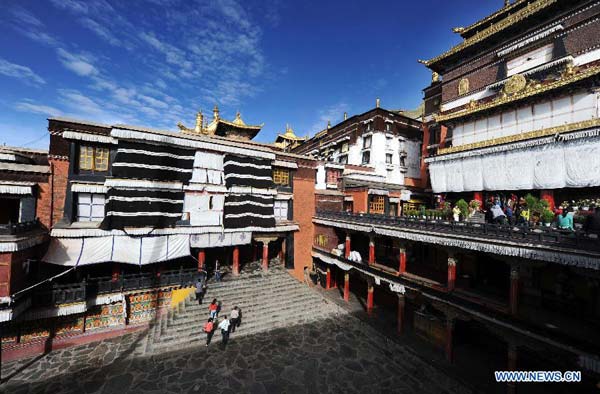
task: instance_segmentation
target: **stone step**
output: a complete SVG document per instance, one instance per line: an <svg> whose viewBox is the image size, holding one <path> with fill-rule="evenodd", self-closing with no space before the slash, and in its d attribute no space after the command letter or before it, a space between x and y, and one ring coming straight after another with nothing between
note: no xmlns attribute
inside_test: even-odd
<svg viewBox="0 0 600 394"><path fill-rule="evenodd" d="M322 299L317 295L307 294L305 290L300 288L291 288L284 286L278 288L262 290L256 293L242 294L235 294L229 297L222 297L217 299L222 302L222 307L226 310L230 309L234 306L248 305L266 301L275 300L279 297L291 297L302 294L303 295L309 295L316 299ZM208 308L209 304L206 298L201 306L194 300L190 301L186 304L185 311L174 314L174 316L183 315L191 313L199 313L206 312L208 315Z"/></svg>
<svg viewBox="0 0 600 394"><path fill-rule="evenodd" d="M315 299L309 296L304 295L299 298L292 299L288 299L266 306L258 306L242 308L242 319L249 322L256 319L265 319L274 316L277 312L290 310L300 312L307 310L313 310L320 307L326 307L322 299ZM169 332L173 330L177 331L180 327L187 327L191 324L198 324L203 325L208 318L208 314L204 315L193 315L185 319L177 318L172 323L167 326L167 330L162 333Z"/></svg>
<svg viewBox="0 0 600 394"><path fill-rule="evenodd" d="M262 332L267 332L279 328L290 327L301 324L309 323L316 320L328 318L332 315L330 313L308 314L301 315L296 318L292 319L276 320L264 325L248 326L244 323L232 334L232 338L236 338L256 334ZM205 344L206 334L199 330L199 332L195 332L187 336L182 336L166 341L154 343L152 347L152 352L166 352L174 350L181 350L181 345L192 346ZM219 331L216 331L213 338L215 344L220 341Z"/></svg>

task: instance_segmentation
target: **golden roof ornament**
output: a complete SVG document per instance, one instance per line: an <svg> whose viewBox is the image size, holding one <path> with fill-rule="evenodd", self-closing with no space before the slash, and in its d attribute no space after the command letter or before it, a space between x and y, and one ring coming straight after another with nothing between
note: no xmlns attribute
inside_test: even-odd
<svg viewBox="0 0 600 394"><path fill-rule="evenodd" d="M217 105L215 103L215 105L213 109L213 116L214 120L218 120L219 118L219 109Z"/></svg>
<svg viewBox="0 0 600 394"><path fill-rule="evenodd" d="M506 94L511 95L519 92L523 90L527 85L527 80L523 75L519 74L514 74L516 75L511 76L504 86L503 90Z"/></svg>
<svg viewBox="0 0 600 394"><path fill-rule="evenodd" d="M203 127L203 115L201 109L197 114L196 119L195 132L198 133L202 133Z"/></svg>
<svg viewBox="0 0 600 394"><path fill-rule="evenodd" d="M504 0L504 7L506 7L510 6L510 0Z"/></svg>
<svg viewBox="0 0 600 394"><path fill-rule="evenodd" d="M432 77L431 82L434 83L439 82L439 74L437 72L433 71L432 72Z"/></svg>
<svg viewBox="0 0 600 394"><path fill-rule="evenodd" d="M241 115L239 111L237 111L236 116L236 117L232 123L239 126L246 126L245 122L241 119Z"/></svg>
<svg viewBox="0 0 600 394"><path fill-rule="evenodd" d="M470 84L468 78L463 78L459 81L458 88L458 95L463 95L469 92L470 87L469 86Z"/></svg>
<svg viewBox="0 0 600 394"><path fill-rule="evenodd" d="M459 33L458 34L462 33L465 29L464 27L454 27L453 29L452 27L452 31L455 33Z"/></svg>

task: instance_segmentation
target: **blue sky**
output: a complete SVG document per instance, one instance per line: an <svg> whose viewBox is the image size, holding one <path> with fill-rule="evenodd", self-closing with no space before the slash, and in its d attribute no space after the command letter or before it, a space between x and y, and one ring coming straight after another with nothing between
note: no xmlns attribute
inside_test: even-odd
<svg viewBox="0 0 600 394"><path fill-rule="evenodd" d="M328 119L334 124L342 119L344 110L351 115L373 108L377 96L385 109L416 108L422 99L422 89L430 82L430 73L415 60L431 58L459 42L459 37L450 31L452 27L467 25L501 7L503 1L457 0L381 1L203 0L1 0L0 17L0 144L47 148L47 120L48 116L66 116L110 124L121 123L175 130L178 120L193 127L196 110L201 109L212 117L212 107L218 103L224 118L233 119L238 109L248 124L266 123L256 140L270 143L288 122L299 135L312 135L325 126Z"/></svg>

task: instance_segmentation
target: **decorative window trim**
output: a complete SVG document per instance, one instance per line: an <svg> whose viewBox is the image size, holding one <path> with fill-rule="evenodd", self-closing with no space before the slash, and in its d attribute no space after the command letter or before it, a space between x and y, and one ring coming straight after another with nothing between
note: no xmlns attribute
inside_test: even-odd
<svg viewBox="0 0 600 394"><path fill-rule="evenodd" d="M62 135L64 139L69 139L82 141L87 142L92 142L108 144L117 144L118 140L110 136L100 135L96 134L84 133L67 130L65 130Z"/></svg>
<svg viewBox="0 0 600 394"><path fill-rule="evenodd" d="M289 186L290 184L290 172L288 169L280 168L273 168L272 175L273 182L275 185L282 186Z"/></svg>

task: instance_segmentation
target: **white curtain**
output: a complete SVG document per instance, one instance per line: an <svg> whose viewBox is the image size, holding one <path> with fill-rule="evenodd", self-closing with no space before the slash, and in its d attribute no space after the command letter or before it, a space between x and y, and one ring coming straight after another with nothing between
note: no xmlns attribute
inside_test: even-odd
<svg viewBox="0 0 600 394"><path fill-rule="evenodd" d="M142 265L169 260L190 255L189 235L183 234L155 236L140 237L116 236L76 238L53 238L43 261L49 263L66 266L84 265L108 262L112 261L121 263Z"/></svg>
<svg viewBox="0 0 600 394"><path fill-rule="evenodd" d="M600 139L588 139L582 140L561 142L511 151L491 153L486 155L460 158L452 160L433 162L429 165L432 186L434 193L490 190L488 191L505 190L553 189L568 187L581 187L600 186Z"/></svg>

